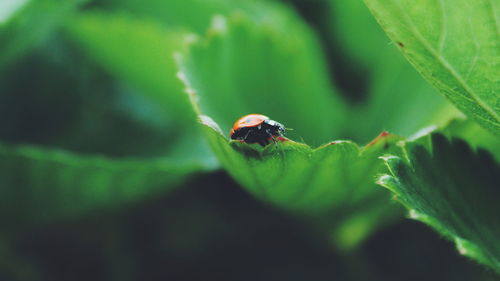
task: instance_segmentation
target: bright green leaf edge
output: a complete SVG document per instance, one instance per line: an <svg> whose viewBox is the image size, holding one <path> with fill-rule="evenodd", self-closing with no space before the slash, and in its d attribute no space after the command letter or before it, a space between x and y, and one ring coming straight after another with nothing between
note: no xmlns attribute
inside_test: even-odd
<svg viewBox="0 0 500 281"><path fill-rule="evenodd" d="M500 205L498 201L500 194L500 166L489 153L481 149L474 151L465 141L455 138L449 139L440 134L431 134L415 141L405 143L403 150L406 157L392 156L382 157L390 173L380 176L378 184L388 189L395 194L395 199L409 210L409 217L422 222L428 225L455 243L460 254L467 256L487 266L500 274L500 221L497 216L500 212Z"/></svg>
<svg viewBox="0 0 500 281"><path fill-rule="evenodd" d="M135 202L169 192L179 186L191 176L206 170L203 166L195 163L179 165L162 159L112 159L101 156L83 156L60 150L49 149L26 145L14 145L0 144L0 214L5 226L11 224L13 229L28 227L38 224L48 223L59 220L70 219L108 209L112 209L126 206Z"/></svg>
<svg viewBox="0 0 500 281"><path fill-rule="evenodd" d="M201 121L210 144L221 163L231 175L254 195L266 201L272 202L284 208L293 210L303 213L323 213L334 207L349 203L359 202L367 198L366 194L378 193L376 189L371 189L370 184L381 167L376 159L384 151L394 152L399 149L396 144L400 137L384 133L365 147L359 147L356 143L346 140L333 141L316 148L312 148L308 145L284 138L280 138L274 143L263 148L256 144L249 144L227 139L214 122L208 116L201 116Z"/></svg>

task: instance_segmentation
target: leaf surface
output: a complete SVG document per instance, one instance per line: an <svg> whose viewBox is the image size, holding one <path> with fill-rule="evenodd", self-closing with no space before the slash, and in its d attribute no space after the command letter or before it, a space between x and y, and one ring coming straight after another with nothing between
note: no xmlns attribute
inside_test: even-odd
<svg viewBox="0 0 500 281"><path fill-rule="evenodd" d="M459 109L471 118L495 134L500 135L500 101L499 97L500 87L500 5L499 1L483 0L474 1L460 0L422 0L418 1L404 0L391 0L387 1L375 0L364 0L382 27L406 57L421 74Z"/></svg>
<svg viewBox="0 0 500 281"><path fill-rule="evenodd" d="M199 107L203 113L213 118L222 128L227 133L235 121L244 115L252 113L264 114L292 129L288 133L293 139L302 139L312 145L319 145L329 140L341 131L344 105L330 84L320 47L311 30L297 18L295 14L281 6L270 5L257 16L250 16L242 12L237 12L228 18L220 16L216 18L206 37L190 47L189 54L183 57L180 62L182 73L189 81L190 87L196 91Z"/></svg>
<svg viewBox="0 0 500 281"><path fill-rule="evenodd" d="M461 139L454 138L450 140L440 134L433 134L413 142L407 143L404 148L408 159L393 156L383 157L389 170L389 174L381 176L379 183L393 192L397 201L401 203L409 210L411 218L424 222L454 242L460 253L476 260L490 267L500 274L500 221L498 217L500 210L498 199L500 195L500 166L489 153L480 149L475 151Z"/></svg>
<svg viewBox="0 0 500 281"><path fill-rule="evenodd" d="M252 194L262 200L294 213L314 217L327 228L337 230L333 238L338 246L348 248L357 244L372 232L397 214L393 205L389 202L387 194L377 189L374 182L375 176L383 171L383 165L377 158L384 153L397 153L399 149L396 144L400 137L384 133L363 148L350 141L334 141L314 149L305 144L283 139L262 149L257 144L250 145L236 141L229 141L215 128L216 124L207 116L203 116L204 127L209 143L220 162L230 175Z"/></svg>
<svg viewBox="0 0 500 281"><path fill-rule="evenodd" d="M0 144L0 192L1 196L0 213L5 224L11 224L15 226L29 225L33 223L44 223L62 219L68 219L104 209L122 207L145 198L169 191L180 185L190 175L201 170L200 166L191 164L177 165L164 160L119 160L96 156L82 156L59 150L50 150L32 146L16 146Z"/></svg>
<svg viewBox="0 0 500 281"><path fill-rule="evenodd" d="M6 67L25 52L38 43L43 40L72 14L85 0L72 0L63 2L51 0L35 0L19 1L19 2L8 0L0 5L2 12L0 12L0 70ZM1 13L5 13L2 18Z"/></svg>
<svg viewBox="0 0 500 281"><path fill-rule="evenodd" d="M362 1L346 1L330 0L330 23L331 36L336 43L333 47L336 55L349 60L349 65L342 67L351 71L353 76L364 80L352 82L352 86L361 84L366 86L358 89L363 98L357 102L349 112L349 136L356 140L367 141L382 130L386 130L396 134L409 137L422 128L432 125L444 125L453 117L460 113L442 96L436 94L436 90L424 80L404 58L398 54L397 48L389 40Z"/></svg>
<svg viewBox="0 0 500 281"><path fill-rule="evenodd" d="M186 28L193 32L196 32L201 34L205 32L213 16L219 14L225 14L236 8L240 8L247 5L245 4L260 1L248 0L171 0L167 1L159 0L151 0L145 5L139 1L131 0L106 0L99 3L107 10L125 10L129 13L141 18L149 18L170 26Z"/></svg>
<svg viewBox="0 0 500 281"><path fill-rule="evenodd" d="M182 49L185 44L185 34L179 30L166 27L154 21L134 18L123 14L107 14L94 12L81 14L72 21L67 30L74 40L80 44L81 48L107 70L108 72L139 89L143 95L156 104L162 107L165 112L175 116L178 123L194 121L194 115L188 99L182 91L182 86L176 77L177 70L173 56L174 52Z"/></svg>

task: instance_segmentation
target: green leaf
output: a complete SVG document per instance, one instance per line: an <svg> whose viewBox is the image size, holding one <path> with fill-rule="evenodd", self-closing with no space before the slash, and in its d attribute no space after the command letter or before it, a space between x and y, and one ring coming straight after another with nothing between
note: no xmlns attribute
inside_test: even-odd
<svg viewBox="0 0 500 281"><path fill-rule="evenodd" d="M473 1L461 0L423 0L419 1L403 0L364 0L382 27L416 69L434 86L451 101L463 112L481 125L495 134L500 136L500 106L498 94L500 87L500 68L498 67L500 55L500 38L499 34L500 24L500 6L498 1L482 0Z"/></svg>
<svg viewBox="0 0 500 281"><path fill-rule="evenodd" d="M338 56L348 59L354 73L360 77L366 79L365 98L356 102L356 106L349 111L350 129L348 134L357 140L367 141L383 129L399 135L410 136L424 127L432 125L444 125L452 116L456 116L458 112L444 97L435 94L436 90L424 80L398 52L390 42L362 1L349 1L329 0L330 8L331 36L334 36L336 44L333 48L339 52ZM355 81L356 85L364 81Z"/></svg>
<svg viewBox="0 0 500 281"><path fill-rule="evenodd" d="M170 26L189 28L192 32L204 33L213 16L217 14L224 14L238 7L242 7L245 3L253 1L237 0L171 0L167 1L159 0L152 0L145 4L139 1L131 0L105 0L100 2L104 8L111 10L125 10L135 16L143 18L152 18Z"/></svg>
<svg viewBox="0 0 500 281"><path fill-rule="evenodd" d="M500 148L498 138L490 132L469 119L454 119L441 129L438 131L449 137L455 137L463 139L471 146L474 148L480 148L485 149L494 155L497 161L500 161Z"/></svg>
<svg viewBox="0 0 500 281"><path fill-rule="evenodd" d="M208 116L202 116L203 126L211 146L222 165L230 175L256 197L298 214L303 214L318 218L328 227L340 229L334 238L343 247L349 248L362 240L386 219L394 214L393 206L389 203L387 194L376 188L374 181L376 175L382 171L383 166L377 157L383 153L397 153L399 149L396 144L400 137L384 133L363 148L350 141L334 141L314 149L305 144L286 139L281 140L262 149L256 145L250 145L236 141L229 141L222 134L215 123Z"/></svg>
<svg viewBox="0 0 500 281"><path fill-rule="evenodd" d="M111 13L109 14L95 12L81 14L72 21L67 30L73 39L78 42L85 52L110 73L136 89L132 94L158 108L157 112L164 115L166 122L162 125L164 130L171 135L170 142L176 142L169 146L169 157L178 159L182 161L186 158L200 160L212 166L216 165L214 158L197 129L195 121L196 117L187 97L183 90L182 83L176 78L177 70L173 57L174 52L184 49L189 36L183 31L165 26L153 20L137 19L124 14ZM136 102L133 107L138 107Z"/></svg>
<svg viewBox="0 0 500 281"><path fill-rule="evenodd" d="M500 165L484 150L473 151L467 143L460 139L449 140L440 134L433 134L417 141L408 143L404 147L408 160L393 156L383 157L390 173L381 177L379 183L393 192L397 201L401 203L409 210L411 218L424 222L455 243L460 253L476 260L490 267L500 274L500 221L498 217L500 206L497 201L500 196Z"/></svg>
<svg viewBox="0 0 500 281"><path fill-rule="evenodd" d="M45 38L69 16L75 11L77 7L86 0L57 1L53 0L32 0L19 2L18 7L13 1L7 0L7 3L11 2L11 4L1 8L8 14L4 16L4 23L0 18L0 69L4 68L20 56L29 49Z"/></svg>
<svg viewBox="0 0 500 281"><path fill-rule="evenodd" d="M202 169L199 165L189 164L180 165L164 160L115 160L98 156L82 156L59 150L50 150L29 146L16 146L0 144L0 215L5 226L10 224L14 228L49 222L62 219L69 219L107 208L115 208L127 206L134 202L163 193L168 192L181 184L190 175Z"/></svg>
<svg viewBox="0 0 500 281"><path fill-rule="evenodd" d="M0 26L1 26L7 22L14 15L20 10L21 10L23 6L27 4L28 0L5 0L0 3Z"/></svg>
<svg viewBox="0 0 500 281"><path fill-rule="evenodd" d="M84 58L67 46L68 42L63 40L52 40L41 45L9 67L9 71L0 77L0 140L12 143L27 143L59 148L82 154L100 154L112 157L158 157L180 151L176 146L177 142L185 143L184 136L186 126L179 126L176 120L164 115L164 109L136 95L131 94L132 90L108 76L100 67ZM193 151L192 147L183 151Z"/></svg>
<svg viewBox="0 0 500 281"><path fill-rule="evenodd" d="M179 30L165 27L155 21L135 19L123 14L85 13L75 18L68 27L67 31L80 45L84 50L109 72L140 90L142 94L154 103L162 107L165 113L175 117L177 123L194 123L195 117L188 99L182 90L182 85L176 77L177 69L173 57L173 53L182 49L186 39L184 33Z"/></svg>
<svg viewBox="0 0 500 281"><path fill-rule="evenodd" d="M330 84L320 47L311 30L288 9L280 5L270 5L265 9L261 9L257 16L236 12L228 19L221 16L215 18L214 22L205 39L194 43L189 50L188 54L180 59L182 74L188 79L191 86L196 92L201 112L215 119L225 132L229 131L235 121L241 116L252 113L265 114L293 129L287 134L294 139L302 139L311 144L316 145L326 142L339 133L343 127L344 106Z"/></svg>

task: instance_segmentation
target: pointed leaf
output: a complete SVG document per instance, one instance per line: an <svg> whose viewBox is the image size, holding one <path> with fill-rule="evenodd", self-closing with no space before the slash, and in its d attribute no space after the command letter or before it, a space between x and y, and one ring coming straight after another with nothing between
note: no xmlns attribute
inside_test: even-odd
<svg viewBox="0 0 500 281"><path fill-rule="evenodd" d="M331 87L318 43L312 32L290 11L281 6L270 5L256 16L250 16L241 12L233 14L229 19L219 16L215 20L205 39L193 44L189 50L189 54L183 57L180 62L182 71L195 91L202 113L212 117L226 133L240 116L252 113L259 113L271 116L294 130L288 132L292 138L304 140L311 144L318 145L327 141L341 131L344 105Z"/></svg>

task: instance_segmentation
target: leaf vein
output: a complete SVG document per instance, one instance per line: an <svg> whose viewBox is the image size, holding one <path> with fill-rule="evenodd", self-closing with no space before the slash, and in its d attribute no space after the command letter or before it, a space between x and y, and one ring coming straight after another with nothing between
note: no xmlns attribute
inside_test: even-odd
<svg viewBox="0 0 500 281"><path fill-rule="evenodd" d="M496 122L500 123L500 118L496 112L476 94L474 90L468 85L454 68L448 61L444 59L419 31L415 24L409 15L407 14L398 1L394 1L394 2L398 9L400 11L409 27L413 32L416 39L422 44L424 48L428 50L431 55L437 60L442 67L446 69L465 90L469 93L470 97L484 109L487 113L491 115Z"/></svg>

